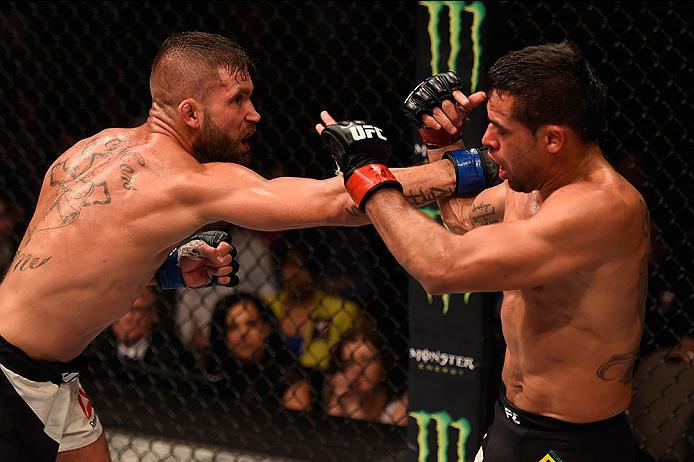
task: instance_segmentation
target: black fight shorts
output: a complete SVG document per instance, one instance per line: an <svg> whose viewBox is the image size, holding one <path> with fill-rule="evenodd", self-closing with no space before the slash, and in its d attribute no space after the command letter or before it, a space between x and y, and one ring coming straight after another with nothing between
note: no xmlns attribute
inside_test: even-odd
<svg viewBox="0 0 694 462"><path fill-rule="evenodd" d="M544 416L529 413L514 407L506 398L503 390L495 406L494 420L483 440L474 462L596 462L600 461L621 462L634 462L635 454L631 431L624 413L605 420L583 424L570 423Z"/></svg>
<svg viewBox="0 0 694 462"><path fill-rule="evenodd" d="M103 431L101 424L79 382L78 373L70 372L71 364L35 360L0 336L0 461L34 462L55 461L57 453L86 446L97 440Z"/></svg>

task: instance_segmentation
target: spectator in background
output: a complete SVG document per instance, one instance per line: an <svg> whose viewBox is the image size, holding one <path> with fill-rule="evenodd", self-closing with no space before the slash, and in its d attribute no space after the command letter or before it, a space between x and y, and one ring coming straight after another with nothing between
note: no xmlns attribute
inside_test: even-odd
<svg viewBox="0 0 694 462"><path fill-rule="evenodd" d="M299 359L300 364L307 370L315 395L322 389L324 374L330 363L330 351L355 325L360 315L359 307L354 303L335 296L329 295L316 287L317 269L313 260L308 257L308 252L297 245L293 245L286 252L282 260L280 274L282 285L281 291L276 295L268 299L270 307L278 321L280 334L289 348Z"/></svg>
<svg viewBox="0 0 694 462"><path fill-rule="evenodd" d="M238 293L227 297L217 303L214 313L210 331L210 342L212 350L205 366L208 377L219 396L228 396L232 402L239 400L244 403L271 403L293 409L297 398L292 385L305 377L296 359L287 348L276 330L276 322L266 305L256 296L246 293ZM304 395L303 402L308 398Z"/></svg>
<svg viewBox="0 0 694 462"><path fill-rule="evenodd" d="M184 349L175 334L164 329L160 322L161 300L154 286L147 286L133 304L129 312L112 324L110 329L101 334L93 343L94 354L99 358L98 368L103 367L117 375L115 376L128 380L141 379L155 368L168 372L187 372L194 364L192 354Z"/></svg>
<svg viewBox="0 0 694 462"><path fill-rule="evenodd" d="M268 297L276 293L277 289L273 268L273 263L269 248L269 241L265 237L266 233L240 228L226 229L232 236L238 253L236 260L239 264L238 276L240 281L239 285L233 288L218 286L200 289L181 289L177 291L177 303L175 321L178 333L183 343L195 352L196 360L199 365L204 364L210 348L210 325L215 307L221 299L235 293L243 292L256 294L262 297ZM215 227L221 229L225 225Z"/></svg>
<svg viewBox="0 0 694 462"><path fill-rule="evenodd" d="M334 371L326 381L322 394L325 410L332 416L375 421L392 424L405 425L407 420L407 411L406 396L389 403L393 393L386 379L388 368L385 347L378 332L366 324L348 334L332 351L331 369Z"/></svg>
<svg viewBox="0 0 694 462"><path fill-rule="evenodd" d="M409 399L408 392L404 392L387 404L379 420L382 423L401 426L407 426L408 418L408 413Z"/></svg>

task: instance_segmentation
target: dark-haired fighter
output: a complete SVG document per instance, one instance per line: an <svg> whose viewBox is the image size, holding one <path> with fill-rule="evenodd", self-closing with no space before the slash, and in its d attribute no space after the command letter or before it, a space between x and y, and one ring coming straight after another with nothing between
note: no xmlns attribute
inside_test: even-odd
<svg viewBox="0 0 694 462"><path fill-rule="evenodd" d="M630 403L632 370L643 327L650 234L649 212L641 195L607 163L598 144L606 92L590 67L571 44L561 43L526 48L503 56L489 71L487 95L488 127L482 139L504 182L473 197L440 201L443 216L459 236L446 230L409 205L383 163L388 141L373 138L373 147L354 137L350 128L358 122L336 124L327 115L318 129L345 176L346 188L366 212L396 259L432 294L474 291L503 291L502 325L507 347L502 377L504 384L493 421L475 461L633 461L633 444L624 413ZM423 133L429 144L446 145L456 137L470 102L445 75L429 79L405 101L417 120L425 122ZM474 162L467 156L455 160L459 186Z"/></svg>

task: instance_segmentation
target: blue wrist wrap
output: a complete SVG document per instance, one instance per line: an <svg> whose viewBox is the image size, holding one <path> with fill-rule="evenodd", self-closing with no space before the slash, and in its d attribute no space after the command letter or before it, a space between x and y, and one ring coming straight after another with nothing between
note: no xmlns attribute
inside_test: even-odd
<svg viewBox="0 0 694 462"><path fill-rule="evenodd" d="M468 196L475 195L483 190L487 187L484 166L478 149L473 148L469 149L465 149L449 151L444 154L444 157L448 159L453 163L456 174L456 184L455 195Z"/></svg>
<svg viewBox="0 0 694 462"><path fill-rule="evenodd" d="M184 282L182 274L178 265L178 249L174 249L168 256L164 263L159 268L155 274L155 278L160 288L165 289L185 288L186 286Z"/></svg>

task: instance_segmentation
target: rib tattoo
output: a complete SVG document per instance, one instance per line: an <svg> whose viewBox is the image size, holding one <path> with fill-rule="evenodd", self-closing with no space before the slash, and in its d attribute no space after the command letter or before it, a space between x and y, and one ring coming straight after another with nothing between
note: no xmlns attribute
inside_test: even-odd
<svg viewBox="0 0 694 462"><path fill-rule="evenodd" d="M633 367L637 357L638 351L631 352L625 353L615 355L609 358L607 362L599 366L596 372L597 377L605 381L613 381L618 379L618 383L627 384L631 382L632 380ZM622 373L621 377L608 377L608 373L615 368L624 368L622 367L627 367Z"/></svg>

